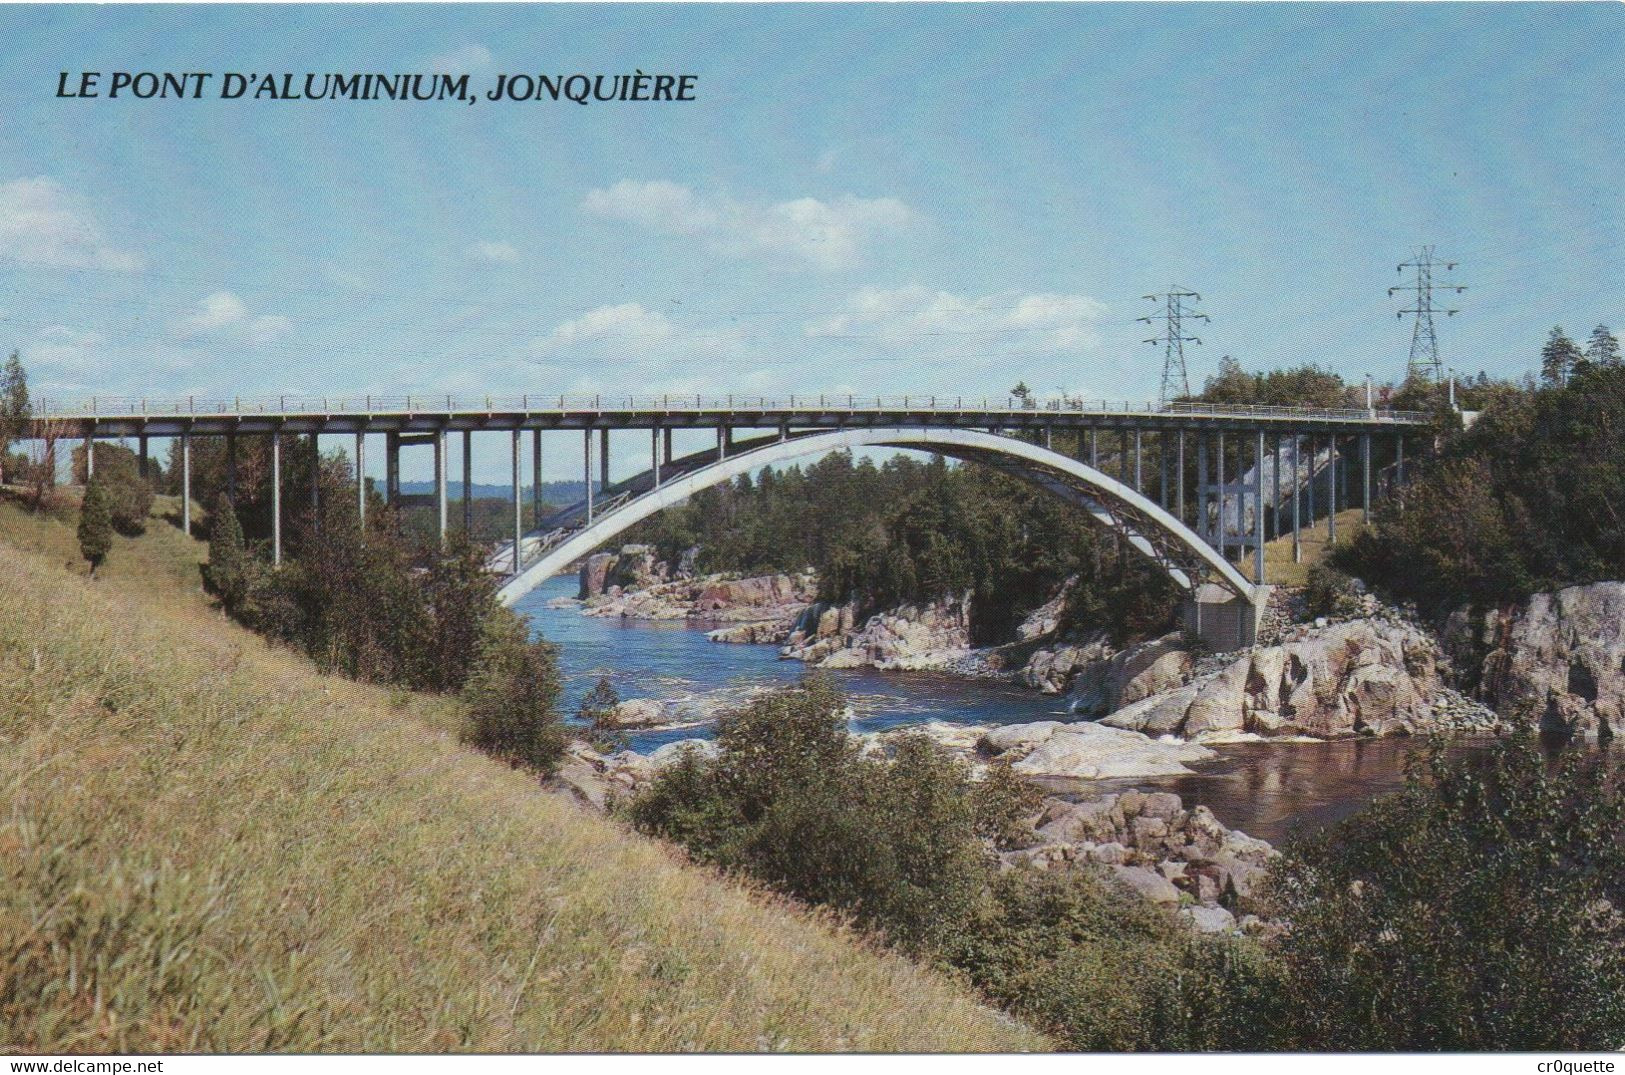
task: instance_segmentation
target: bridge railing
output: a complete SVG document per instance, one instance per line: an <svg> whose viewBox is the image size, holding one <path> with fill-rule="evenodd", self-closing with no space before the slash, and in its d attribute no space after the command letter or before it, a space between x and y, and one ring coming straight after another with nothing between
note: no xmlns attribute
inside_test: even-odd
<svg viewBox="0 0 1625 1075"><path fill-rule="evenodd" d="M215 398L196 397L170 398L99 396L75 400L41 399L33 405L34 418L46 420L136 417L395 415L494 413L694 413L765 412L789 415L818 411L984 414L1042 413L1076 415L1157 415L1419 422L1429 417L1423 412L1357 408L1323 408L1194 403L1165 404L1072 397L1004 397L932 394L892 396L839 393L799 393L780 396L733 394L724 396L684 395L531 394L474 396L445 394L311 396L291 395Z"/></svg>

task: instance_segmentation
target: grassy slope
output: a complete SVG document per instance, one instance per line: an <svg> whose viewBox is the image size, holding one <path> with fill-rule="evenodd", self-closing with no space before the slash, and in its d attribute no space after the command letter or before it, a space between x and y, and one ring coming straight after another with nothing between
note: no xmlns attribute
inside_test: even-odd
<svg viewBox="0 0 1625 1075"><path fill-rule="evenodd" d="M534 780L462 748L442 729L455 717L446 701L401 696L316 674L303 658L271 648L211 610L197 587L201 547L160 522L141 540L119 539L101 578L90 582L73 560L72 527L0 503L0 1051L365 1049L369 1050L1020 1049L1046 1045L944 980L811 916L682 864L668 850L537 790Z"/></svg>
<svg viewBox="0 0 1625 1075"><path fill-rule="evenodd" d="M1273 585L1302 586L1306 580L1309 567L1324 560L1333 549L1348 544L1365 526L1360 508L1341 510L1336 518L1337 546L1327 542L1327 527L1324 519L1300 532L1301 561L1294 563L1292 537L1290 532L1265 544L1265 579ZM1249 552L1240 562L1240 570L1249 579L1253 579L1253 558Z"/></svg>

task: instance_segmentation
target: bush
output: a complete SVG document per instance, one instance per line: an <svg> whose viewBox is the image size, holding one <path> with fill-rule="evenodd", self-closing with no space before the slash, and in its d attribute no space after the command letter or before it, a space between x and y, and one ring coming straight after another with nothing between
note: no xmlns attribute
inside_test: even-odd
<svg viewBox="0 0 1625 1075"><path fill-rule="evenodd" d="M701 858L758 877L802 899L847 911L861 924L883 931L906 950L923 951L946 930L961 928L989 871L964 767L922 737L903 738L891 763L863 758L846 731L845 699L828 681L814 676L799 686L769 694L719 719L715 761L691 753L631 804L631 818L640 829L681 841Z"/></svg>
<svg viewBox="0 0 1625 1075"><path fill-rule="evenodd" d="M813 678L721 718L715 759L691 751L664 771L629 807L638 828L679 841L699 858L756 877L802 899L840 909L900 947L966 974L986 995L1077 1049L1237 1047L1268 1040L1246 1022L1276 995L1265 988L1267 964L1251 942L1215 943L1200 939L1166 912L1082 869L999 871L990 849L1004 842L1021 842L1039 794L1005 767L993 766L983 782L972 782L965 766L922 735L902 737L888 760L862 755L846 732L843 698L828 682Z"/></svg>
<svg viewBox="0 0 1625 1075"><path fill-rule="evenodd" d="M86 487L81 505L80 518L77 529L77 538L82 556L90 564L93 577L111 550L112 538L112 520L106 495L100 481L93 481Z"/></svg>
<svg viewBox="0 0 1625 1075"><path fill-rule="evenodd" d="M1600 764L1576 751L1550 768L1526 729L1495 746L1490 756L1449 761L1439 745L1414 762L1405 790L1297 846L1276 866L1271 885L1274 911L1292 924L1279 946L1285 1005L1292 1012L1295 1047L1334 1050L1614 1050L1625 1046L1625 797Z"/></svg>
<svg viewBox="0 0 1625 1075"><path fill-rule="evenodd" d="M1306 609L1311 616L1347 616L1360 614L1359 595L1352 577L1326 564L1316 563L1308 569L1304 594Z"/></svg>
<svg viewBox="0 0 1625 1075"><path fill-rule="evenodd" d="M941 957L1031 1024L1061 1039L1068 1048L1088 1051L1246 1049L1272 1048L1279 1016L1270 965L1259 946L1243 939L1205 939L1138 894L1121 890L1095 872L1078 869L1009 871L995 878L981 917L953 934Z"/></svg>
<svg viewBox="0 0 1625 1075"><path fill-rule="evenodd" d="M544 642L528 640L528 622L504 610L487 617L473 670L461 694L468 707L469 726L463 739L473 746L520 767L551 774L563 754L565 739L555 707L561 688L553 646Z"/></svg>
<svg viewBox="0 0 1625 1075"><path fill-rule="evenodd" d="M235 613L242 604L248 589L247 566L248 556L244 546L243 534L231 500L222 494L216 501L209 520L209 556L202 569L205 590L219 598L227 613Z"/></svg>

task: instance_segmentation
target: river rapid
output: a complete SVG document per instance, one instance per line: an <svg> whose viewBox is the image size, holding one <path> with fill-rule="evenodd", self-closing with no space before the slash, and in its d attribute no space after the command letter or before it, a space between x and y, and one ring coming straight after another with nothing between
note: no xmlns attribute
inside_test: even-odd
<svg viewBox="0 0 1625 1075"><path fill-rule="evenodd" d="M1218 759L1196 765L1194 775L1121 781L1046 781L1055 792L1087 796L1134 787L1175 791L1189 804L1207 804L1225 825L1276 843L1298 828L1312 828L1337 820L1403 783L1404 758L1421 744L1401 737L1309 743L1243 743L1217 747ZM638 697L676 698L724 689L747 691L797 682L807 669L801 662L779 659L777 646L712 643L704 630L681 621L645 621L583 616L576 606L547 608L548 601L576 596L575 576L559 576L534 589L516 608L531 617L534 632L559 646L559 665L565 681L564 707L570 712L601 676L607 677L623 699ZM928 673L884 673L859 669L828 672L848 694L855 713L852 729L864 733L934 720L966 724L1015 724L1069 717L1061 700L1013 685ZM676 739L710 737L711 725L629 733L630 747L643 753Z"/></svg>

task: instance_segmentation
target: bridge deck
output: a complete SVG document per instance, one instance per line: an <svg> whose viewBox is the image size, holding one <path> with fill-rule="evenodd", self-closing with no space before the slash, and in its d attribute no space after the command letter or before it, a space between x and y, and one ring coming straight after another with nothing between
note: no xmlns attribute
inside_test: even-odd
<svg viewBox="0 0 1625 1075"><path fill-rule="evenodd" d="M1336 432L1425 426L1432 418L1424 412L1353 408L1261 407L1180 403L1165 405L1065 398L1023 400L941 395L874 396L797 394L783 397L617 396L534 395L467 397L439 395L384 396L143 399L100 397L76 401L39 400L32 411L37 422L51 422L70 435L114 436L249 433L424 432L474 430L631 428L766 428L837 429L850 427L916 425L949 428L1270 429Z"/></svg>

